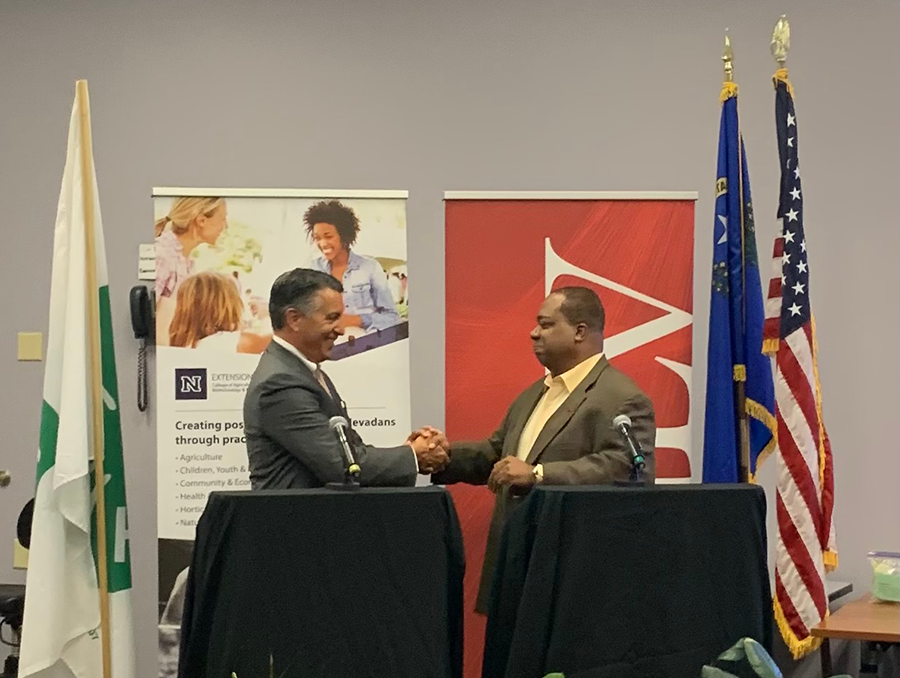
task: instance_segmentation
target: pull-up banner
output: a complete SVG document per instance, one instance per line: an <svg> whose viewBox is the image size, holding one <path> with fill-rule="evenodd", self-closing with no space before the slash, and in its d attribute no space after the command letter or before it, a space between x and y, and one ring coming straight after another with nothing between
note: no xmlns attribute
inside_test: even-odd
<svg viewBox="0 0 900 678"><path fill-rule="evenodd" d="M176 675L178 644L185 581L197 523L211 491L250 489L242 410L244 395L259 358L273 335L268 309L270 287L281 273L299 267L314 268L333 275L343 282L346 326L325 369L340 389L355 428L370 445L391 446L405 439L411 430L409 370L406 191L235 190L174 188L153 190L156 267L156 322L160 677Z"/></svg>

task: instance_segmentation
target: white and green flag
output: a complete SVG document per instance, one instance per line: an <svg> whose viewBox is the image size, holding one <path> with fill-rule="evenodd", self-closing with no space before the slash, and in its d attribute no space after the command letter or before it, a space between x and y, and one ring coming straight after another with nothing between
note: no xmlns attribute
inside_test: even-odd
<svg viewBox="0 0 900 678"><path fill-rule="evenodd" d="M88 152L80 131L81 102L77 96L71 115L67 153L55 229L48 338L37 468L37 484L26 587L25 611L19 677L54 678L58 677L99 678L103 675L97 564L97 519L94 492L90 352L89 293L99 296L99 328L101 349L106 530L112 678L133 678L135 674L131 600L131 576L121 431L104 240L92 157L88 177L82 171L82 153ZM88 262L86 255L83 182L91 182L94 209L96 289L87 290Z"/></svg>

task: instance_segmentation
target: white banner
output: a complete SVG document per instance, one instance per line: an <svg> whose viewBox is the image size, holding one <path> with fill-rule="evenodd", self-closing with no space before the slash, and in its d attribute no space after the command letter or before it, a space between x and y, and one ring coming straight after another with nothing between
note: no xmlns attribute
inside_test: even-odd
<svg viewBox="0 0 900 678"><path fill-rule="evenodd" d="M346 328L325 368L345 400L354 427L369 445L392 446L405 439L411 429L409 371L406 192L260 191L213 189L154 189L156 268L158 512L160 629L160 676L174 676L177 671L177 645L185 576L197 524L209 492L250 489L242 410L245 391L260 355L273 335L268 313L268 292L277 275L298 267L314 268L337 276L344 284Z"/></svg>

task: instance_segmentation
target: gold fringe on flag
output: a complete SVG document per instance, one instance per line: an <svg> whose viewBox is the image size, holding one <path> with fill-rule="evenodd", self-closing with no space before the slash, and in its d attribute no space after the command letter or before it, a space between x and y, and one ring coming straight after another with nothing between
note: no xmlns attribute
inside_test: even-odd
<svg viewBox="0 0 900 678"><path fill-rule="evenodd" d="M818 364L818 347L815 316L811 313L811 333L813 374L815 385L815 394L816 410L819 426L818 450L819 456L819 487L824 486L824 476L826 461L825 434ZM823 561L827 572L833 571L838 565L838 555L835 549L826 549L823 553Z"/></svg>
<svg viewBox="0 0 900 678"><path fill-rule="evenodd" d="M777 443L777 421L774 415L770 412L761 404L747 397L745 404L745 408L748 415L763 424L771 432L771 437L768 443L758 455L756 461L756 471L758 471L761 465L775 450ZM756 484L756 473L749 473L749 482Z"/></svg>
<svg viewBox="0 0 900 678"><path fill-rule="evenodd" d="M773 607L775 619L780 632L787 646L795 660L800 659L818 649L823 639L812 636L802 639L798 638L789 624L777 598L777 596L773 596ZM827 608L825 618L829 616Z"/></svg>

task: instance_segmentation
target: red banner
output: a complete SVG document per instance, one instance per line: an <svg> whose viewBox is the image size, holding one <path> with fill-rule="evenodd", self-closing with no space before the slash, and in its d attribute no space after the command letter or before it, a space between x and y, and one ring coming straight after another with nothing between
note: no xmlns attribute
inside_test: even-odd
<svg viewBox="0 0 900 678"><path fill-rule="evenodd" d="M606 310L605 354L616 367L631 377L653 400L657 424L656 470L658 479L686 482L690 477L690 387L692 356L693 239L694 203L689 199L528 199L525 193L523 199L448 199L446 205L446 430L451 441L485 438L498 426L512 400L545 372L531 351L529 335L542 300L553 287L584 285L597 290ZM493 498L485 488L451 488L463 527L467 557L466 610L473 609ZM479 676L485 619L469 613L466 622L466 677Z"/></svg>

